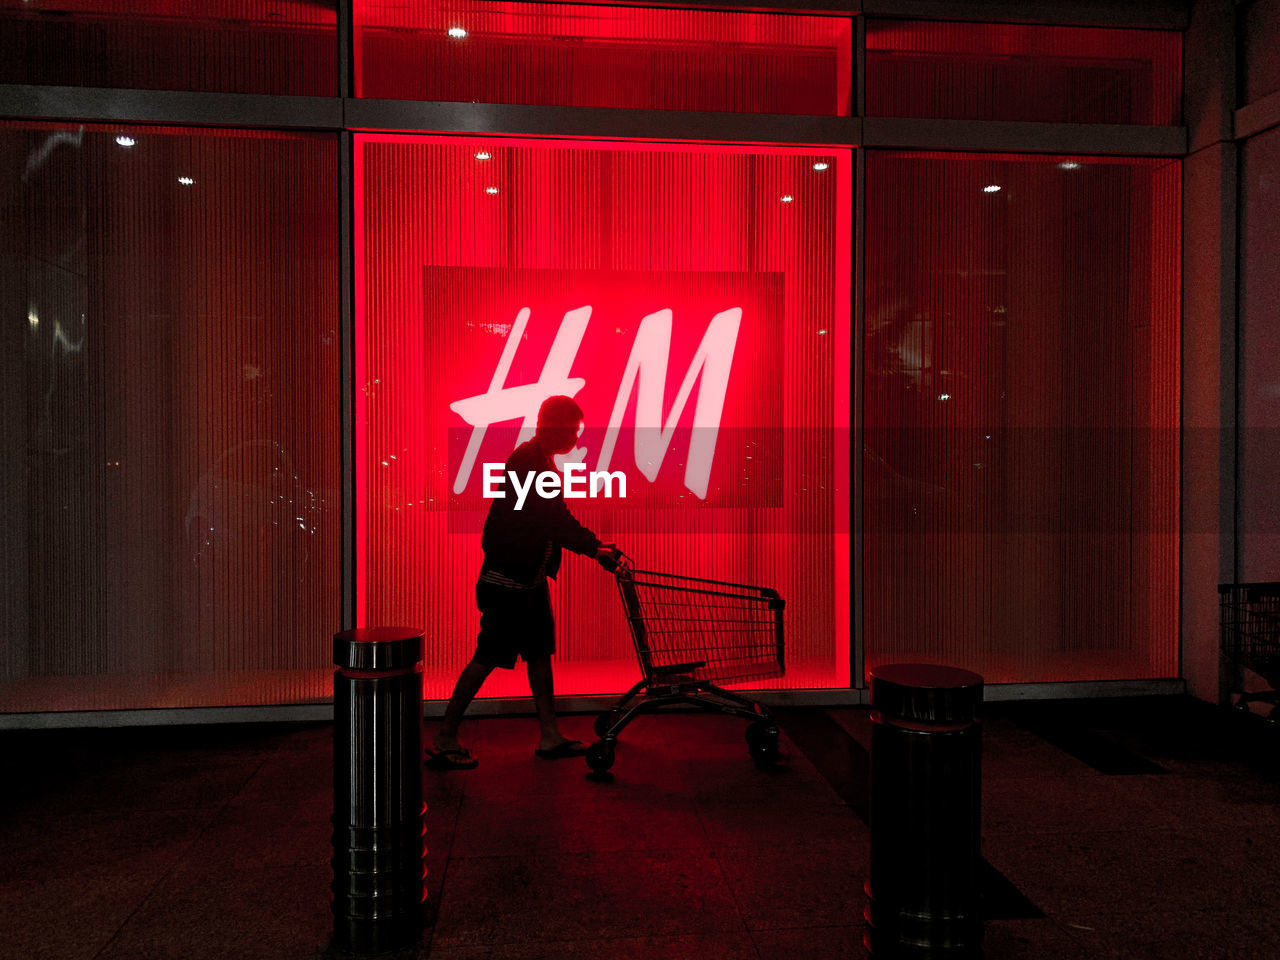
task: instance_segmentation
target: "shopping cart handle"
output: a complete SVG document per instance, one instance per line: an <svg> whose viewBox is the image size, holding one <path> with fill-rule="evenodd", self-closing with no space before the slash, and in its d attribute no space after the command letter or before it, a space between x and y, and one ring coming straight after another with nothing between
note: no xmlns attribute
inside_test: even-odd
<svg viewBox="0 0 1280 960"><path fill-rule="evenodd" d="M625 573L632 568L631 560L619 549L615 547L606 555L598 557L598 561L606 571L616 574L621 571Z"/></svg>

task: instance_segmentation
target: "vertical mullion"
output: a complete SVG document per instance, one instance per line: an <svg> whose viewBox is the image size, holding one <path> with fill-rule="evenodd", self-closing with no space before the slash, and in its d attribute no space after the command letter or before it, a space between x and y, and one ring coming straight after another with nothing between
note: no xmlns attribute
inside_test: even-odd
<svg viewBox="0 0 1280 960"><path fill-rule="evenodd" d="M854 116L861 117L865 116L865 85L866 63L866 15L857 15L855 19L854 72L855 109Z"/></svg>
<svg viewBox="0 0 1280 960"><path fill-rule="evenodd" d="M352 134L344 129L339 134L339 203L340 371L341 422L340 433L341 455L341 563L342 629L352 629L355 624L355 561L356 557L354 483L354 443L356 426L353 421L354 373L353 369L354 309L352 203L353 198L352 171Z"/></svg>
<svg viewBox="0 0 1280 960"><path fill-rule="evenodd" d="M337 0L338 95L343 106L342 128L339 133L339 166L338 173L339 211L340 357L339 386L341 411L340 440L341 472L341 629L352 629L356 622L356 547L354 453L355 432L353 391L355 387L353 365L354 279L352 274L354 262L352 218L353 210L352 156L353 137L346 127L345 103L352 90L352 0Z"/></svg>
<svg viewBox="0 0 1280 960"><path fill-rule="evenodd" d="M338 0L337 8L338 80L338 96L344 99L352 95L352 49L353 23L352 0Z"/></svg>

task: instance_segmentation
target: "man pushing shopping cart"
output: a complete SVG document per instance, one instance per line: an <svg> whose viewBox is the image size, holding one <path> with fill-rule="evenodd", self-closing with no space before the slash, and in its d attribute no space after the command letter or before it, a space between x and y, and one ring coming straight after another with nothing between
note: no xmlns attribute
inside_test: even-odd
<svg viewBox="0 0 1280 960"><path fill-rule="evenodd" d="M493 498L482 533L484 560L474 592L481 619L475 654L459 674L439 731L427 753L427 766L436 769L473 769L479 761L457 741L462 716L494 668L513 669L517 658L523 657L541 731L535 753L546 760L583 756L588 750L580 741L568 739L559 730L555 709L551 657L555 650L555 631L547 580L556 577L563 549L593 558L612 571L618 552L577 521L568 509L559 489L551 496ZM553 396L544 401L539 409L535 437L515 449L507 461L504 474L525 480L555 469L553 456L573 450L583 426L583 409L569 396Z"/></svg>
<svg viewBox="0 0 1280 960"><path fill-rule="evenodd" d="M763 705L716 685L775 678L785 673L782 597L771 588L636 569L615 545L603 543L571 515L558 488L549 496L493 499L481 536L485 559L476 584L476 602L482 616L475 653L458 678L426 765L438 769L472 769L479 761L457 741L462 716L494 668L513 669L517 658L523 656L540 726L536 755L547 760L584 756L592 769L602 774L612 766L619 733L640 714L688 704L750 720L745 736L751 756L764 766L777 761L779 730ZM594 725L600 739L589 748L560 734L554 708L551 656L555 651L554 625L547 582L559 570L562 548L593 558L615 575L642 676ZM554 469L554 456L573 449L583 426L583 411L571 397L555 396L541 404L534 438L515 449L505 467L515 483Z"/></svg>

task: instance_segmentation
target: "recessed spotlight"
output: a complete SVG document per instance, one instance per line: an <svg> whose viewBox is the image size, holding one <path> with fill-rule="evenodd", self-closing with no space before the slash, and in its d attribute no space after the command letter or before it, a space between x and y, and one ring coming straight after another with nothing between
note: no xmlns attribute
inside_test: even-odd
<svg viewBox="0 0 1280 960"><path fill-rule="evenodd" d="M474 155L476 160L481 161L485 161L490 160L492 156L489 152L485 151L479 151Z"/></svg>
<svg viewBox="0 0 1280 960"><path fill-rule="evenodd" d="M784 203L790 203L794 202L794 197L789 194L781 196L780 201Z"/></svg>
<svg viewBox="0 0 1280 960"><path fill-rule="evenodd" d="M195 182L193 178L184 176L178 178L179 183L185 186L192 186Z"/></svg>
<svg viewBox="0 0 1280 960"><path fill-rule="evenodd" d="M820 161L814 163L812 168L816 171L823 171L829 169L829 163Z"/></svg>
<svg viewBox="0 0 1280 960"><path fill-rule="evenodd" d="M462 39L468 36L468 31L460 26L454 26L448 29L448 36L457 39Z"/></svg>
<svg viewBox="0 0 1280 960"><path fill-rule="evenodd" d="M945 401L951 399L951 394L943 392L938 395L938 401Z"/></svg>
<svg viewBox="0 0 1280 960"><path fill-rule="evenodd" d="M114 142L123 147L131 147L136 144L136 140L130 136L121 134L121 135L116 137Z"/></svg>
<svg viewBox="0 0 1280 960"><path fill-rule="evenodd" d="M826 335L828 331L825 329L819 329L816 333L820 336Z"/></svg>
<svg viewBox="0 0 1280 960"><path fill-rule="evenodd" d="M1001 186L994 184L990 184L983 187L983 193L995 193L1001 191Z"/></svg>
<svg viewBox="0 0 1280 960"><path fill-rule="evenodd" d="M490 195L495 195L499 193L499 189L494 186L490 186L486 188L485 192Z"/></svg>
<svg viewBox="0 0 1280 960"><path fill-rule="evenodd" d="M1058 164L1059 168L1065 170L1073 170L1078 169L1082 166L1079 162L1073 161L1064 161Z"/></svg>

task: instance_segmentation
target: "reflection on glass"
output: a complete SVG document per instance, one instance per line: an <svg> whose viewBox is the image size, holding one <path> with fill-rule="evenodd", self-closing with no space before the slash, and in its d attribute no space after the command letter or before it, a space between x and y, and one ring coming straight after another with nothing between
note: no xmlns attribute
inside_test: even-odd
<svg viewBox="0 0 1280 960"><path fill-rule="evenodd" d="M238 0L233 4L207 0L175 3L171 0L0 0L0 83L153 89L232 93L337 96L336 0Z"/></svg>
<svg viewBox="0 0 1280 960"><path fill-rule="evenodd" d="M13 123L0 126L0 179L13 201L0 219L3 313L22 318L23 336L4 339L0 416L13 473L3 489L0 571L7 636L0 680L0 711L103 709L286 702L327 696L326 638L338 625L339 515L337 363L337 211L330 186L337 174L336 138L225 131L206 133L160 128L132 129L133 148L120 149L117 128Z"/></svg>
<svg viewBox="0 0 1280 960"><path fill-rule="evenodd" d="M1080 161L1069 171L1054 157L870 152L867 159L864 489L866 664L912 660L950 663L980 671L991 683L1165 677L1177 674L1179 165L1176 161L1100 158Z"/></svg>

